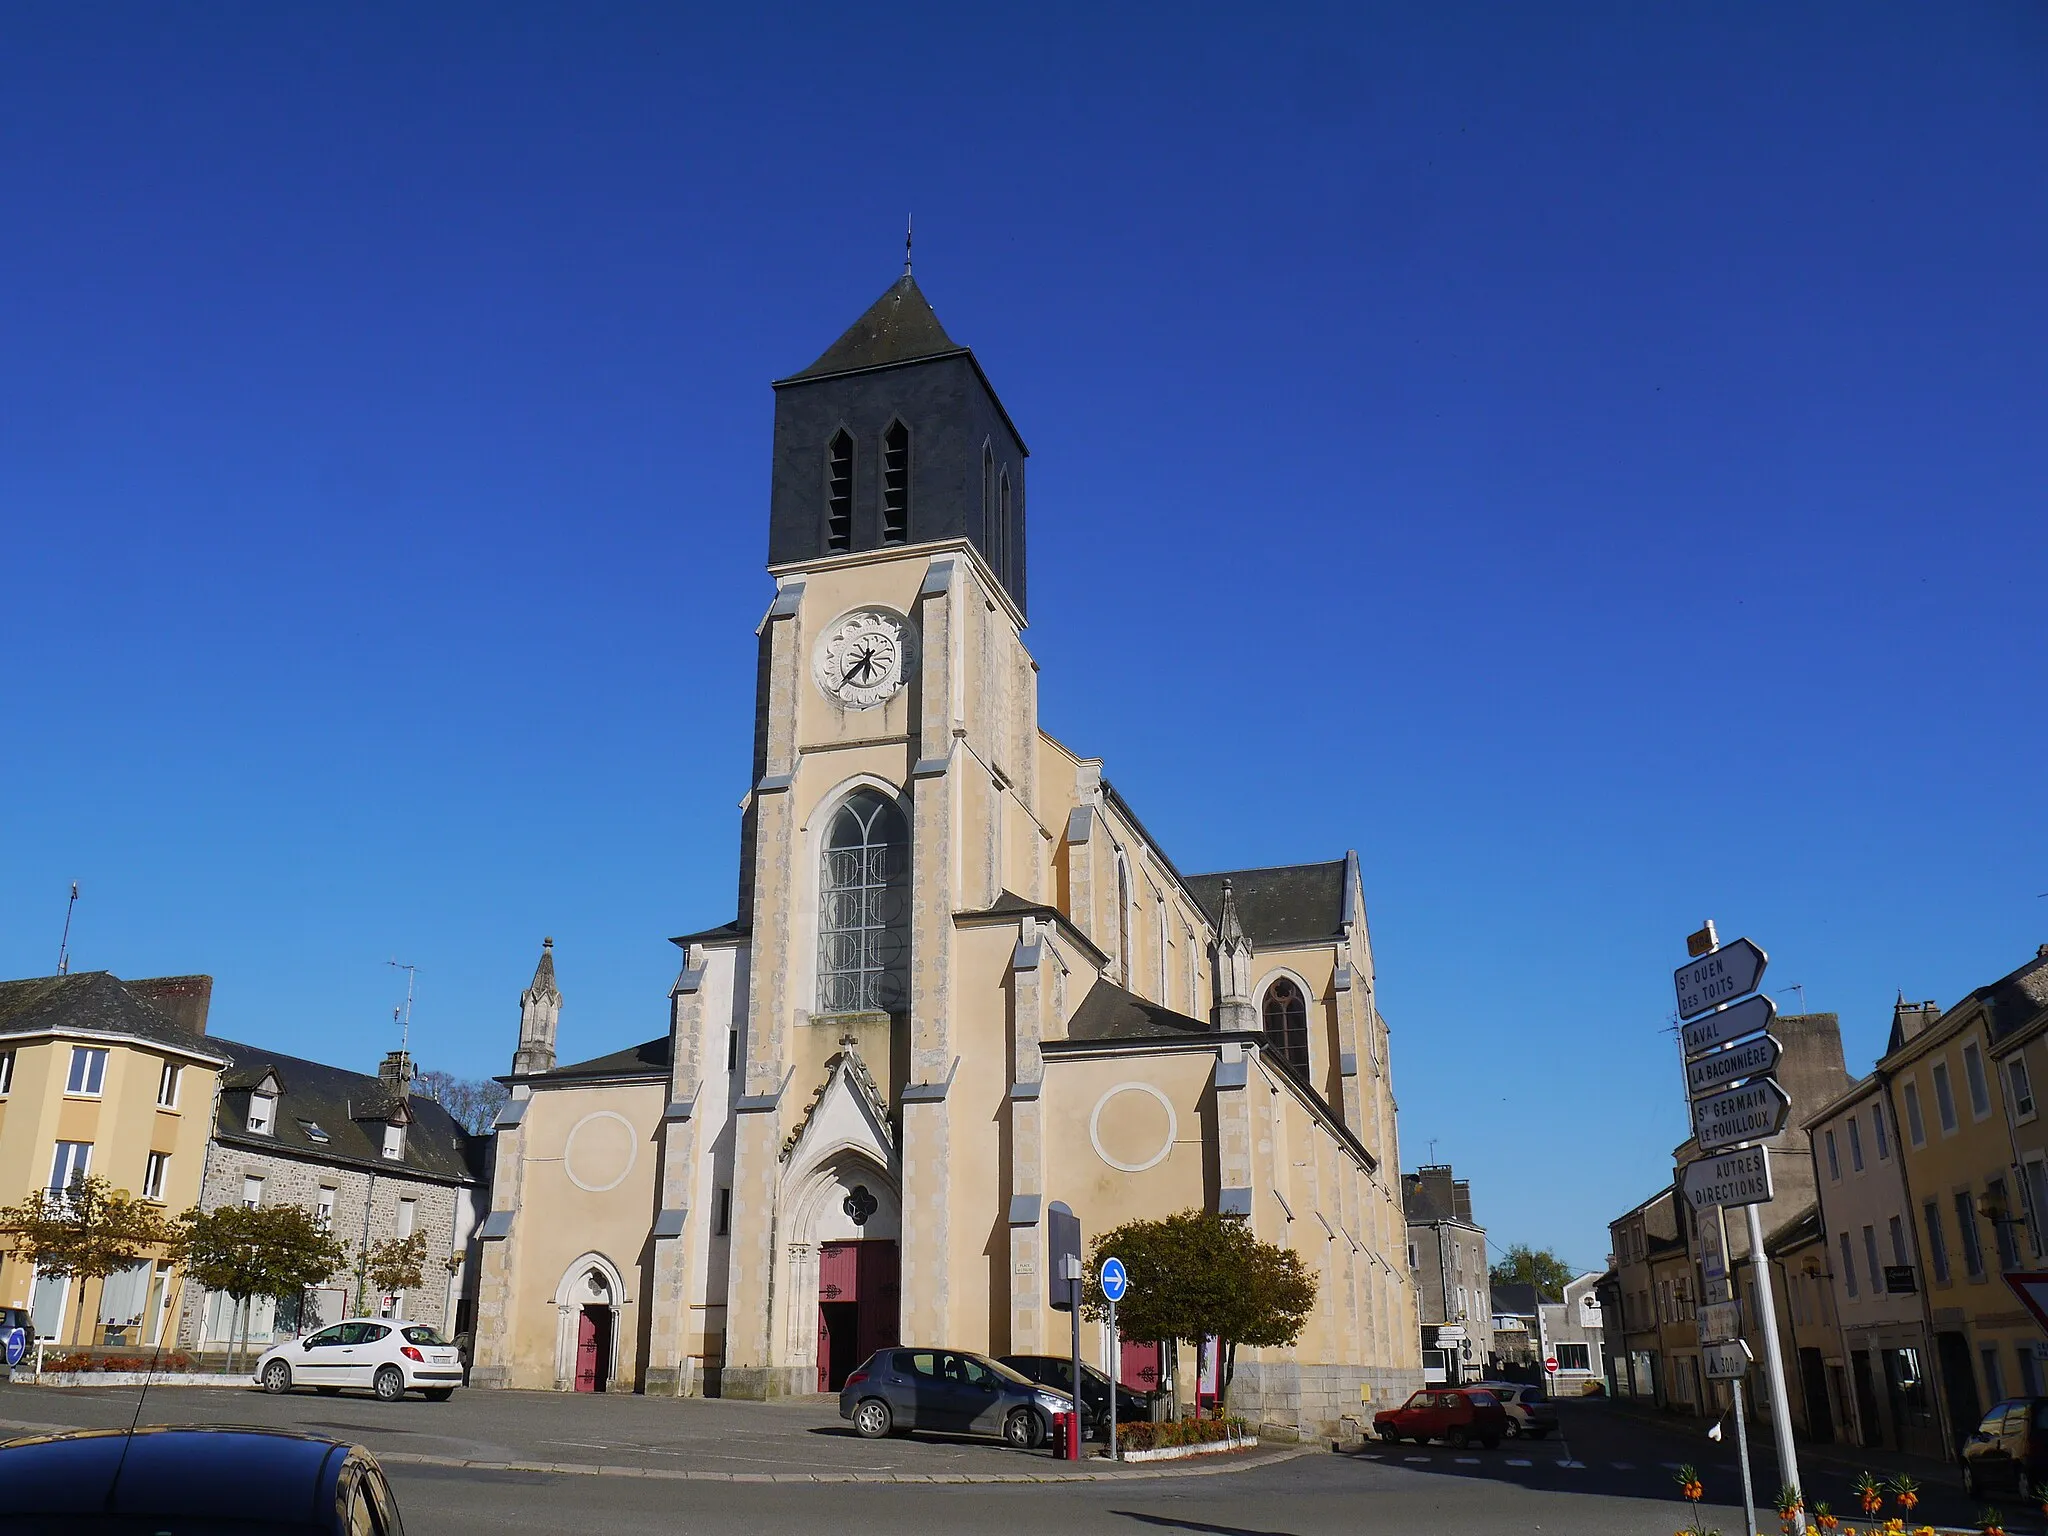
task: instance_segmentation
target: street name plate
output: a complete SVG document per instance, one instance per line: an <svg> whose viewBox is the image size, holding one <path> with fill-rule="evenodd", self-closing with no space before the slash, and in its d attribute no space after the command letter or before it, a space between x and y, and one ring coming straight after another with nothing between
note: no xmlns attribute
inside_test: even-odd
<svg viewBox="0 0 2048 1536"><path fill-rule="evenodd" d="M1702 1349L1705 1376L1711 1380L1728 1380L1739 1379L1747 1373L1752 1357L1747 1345L1739 1341L1708 1345Z"/></svg>
<svg viewBox="0 0 2048 1536"><path fill-rule="evenodd" d="M1733 1207L1771 1202L1774 1192L1767 1148L1755 1146L1700 1159L1686 1165L1682 1174L1682 1186L1687 1201L1697 1211L1716 1206Z"/></svg>
<svg viewBox="0 0 2048 1536"><path fill-rule="evenodd" d="M1782 1055L1782 1047L1774 1036L1767 1034L1694 1059L1685 1066L1689 1097L1702 1097L1741 1080L1771 1073Z"/></svg>
<svg viewBox="0 0 2048 1536"><path fill-rule="evenodd" d="M1776 1017L1775 1005L1768 997L1760 995L1697 1019L1680 1027L1684 1053L1689 1058L1732 1041L1768 1028Z"/></svg>
<svg viewBox="0 0 2048 1536"><path fill-rule="evenodd" d="M1712 1345L1740 1340L1741 1330L1740 1305L1732 1300L1702 1306L1697 1314L1701 1343Z"/></svg>
<svg viewBox="0 0 2048 1536"><path fill-rule="evenodd" d="M1695 1137L1702 1153L1716 1152L1743 1142L1766 1139L1779 1133L1789 1116L1790 1099L1775 1080L1765 1076L1728 1091L1693 1102Z"/></svg>
<svg viewBox="0 0 2048 1536"><path fill-rule="evenodd" d="M1755 990L1767 964L1767 955L1746 938L1741 938L1679 968L1673 973L1680 1020L1686 1020Z"/></svg>

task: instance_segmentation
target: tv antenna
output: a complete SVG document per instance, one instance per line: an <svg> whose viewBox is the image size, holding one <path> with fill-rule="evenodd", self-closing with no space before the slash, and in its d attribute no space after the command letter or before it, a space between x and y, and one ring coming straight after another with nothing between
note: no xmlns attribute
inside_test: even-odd
<svg viewBox="0 0 2048 1536"><path fill-rule="evenodd" d="M79 898L79 884L75 880L70 883L70 889L62 935L60 942L60 951L57 967L57 974L61 976L68 973L68 939L72 918L73 910Z"/></svg>
<svg viewBox="0 0 2048 1536"><path fill-rule="evenodd" d="M1778 990L1779 993L1790 992L1798 994L1800 1010L1802 1014L1806 1012L1805 991L1803 984L1787 984Z"/></svg>
<svg viewBox="0 0 2048 1536"><path fill-rule="evenodd" d="M407 994L402 1009L394 1006L394 1022L401 1023L401 1052L409 1052L410 1019L413 1007L417 966L399 962L394 958L388 961L389 966L405 971L407 978Z"/></svg>

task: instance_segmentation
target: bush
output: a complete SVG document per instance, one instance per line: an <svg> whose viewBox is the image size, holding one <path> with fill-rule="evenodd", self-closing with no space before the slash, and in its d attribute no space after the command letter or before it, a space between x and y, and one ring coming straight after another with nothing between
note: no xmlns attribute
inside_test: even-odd
<svg viewBox="0 0 2048 1536"><path fill-rule="evenodd" d="M145 1355L97 1355L85 1353L45 1354L44 1371L54 1373L104 1372L111 1373L141 1373L153 1370L160 1373L182 1373L192 1370L191 1357L181 1351L156 1357Z"/></svg>
<svg viewBox="0 0 2048 1536"><path fill-rule="evenodd" d="M1119 1446L1127 1452L1217 1443L1236 1437L1247 1437L1252 1433L1245 1419L1194 1418L1173 1420L1158 1423L1144 1422L1125 1423L1119 1427Z"/></svg>

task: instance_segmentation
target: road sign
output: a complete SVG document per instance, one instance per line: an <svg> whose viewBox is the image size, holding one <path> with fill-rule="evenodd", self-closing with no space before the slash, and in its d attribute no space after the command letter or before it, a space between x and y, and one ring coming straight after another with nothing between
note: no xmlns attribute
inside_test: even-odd
<svg viewBox="0 0 2048 1536"><path fill-rule="evenodd" d="M1454 1340L1467 1338L1467 1330L1461 1325L1448 1325L1437 1327L1437 1337L1440 1342L1447 1339Z"/></svg>
<svg viewBox="0 0 2048 1536"><path fill-rule="evenodd" d="M1696 1211L1715 1206L1738 1206L1770 1202L1775 1197L1767 1148L1757 1146L1699 1159L1685 1166L1681 1178L1683 1191L1688 1202Z"/></svg>
<svg viewBox="0 0 2048 1536"><path fill-rule="evenodd" d="M2043 1326L2048 1329L2048 1273L2034 1272L2006 1272L2003 1277L2008 1286Z"/></svg>
<svg viewBox="0 0 2048 1536"><path fill-rule="evenodd" d="M1740 1306L1734 1300L1702 1306L1698 1312L1699 1338L1705 1344L1718 1344L1739 1340L1741 1333Z"/></svg>
<svg viewBox="0 0 2048 1536"><path fill-rule="evenodd" d="M1753 1358L1747 1345L1739 1340L1732 1342L1705 1346L1702 1351L1705 1376L1711 1380L1732 1380L1740 1378L1746 1374Z"/></svg>
<svg viewBox="0 0 2048 1536"><path fill-rule="evenodd" d="M5 1360L8 1368L18 1365L26 1353L28 1340L25 1330L18 1326L7 1331L4 1337Z"/></svg>
<svg viewBox="0 0 2048 1536"><path fill-rule="evenodd" d="M1790 1098L1773 1078L1764 1077L1693 1103L1695 1137L1702 1152L1715 1152L1742 1142L1766 1139L1779 1133L1789 1116Z"/></svg>
<svg viewBox="0 0 2048 1536"><path fill-rule="evenodd" d="M1064 1202L1053 1202L1048 1210L1047 1246L1050 1263L1050 1303L1055 1310L1074 1311L1079 1291L1081 1232L1079 1219Z"/></svg>
<svg viewBox="0 0 2048 1536"><path fill-rule="evenodd" d="M1547 1373L1555 1375L1559 1369L1559 1365L1556 1357L1549 1357L1544 1362L1544 1368Z"/></svg>
<svg viewBox="0 0 2048 1536"><path fill-rule="evenodd" d="M1690 1058L1729 1042L1768 1028L1776 1018L1775 1004L1767 997L1759 995L1682 1025L1681 1035L1684 1054Z"/></svg>
<svg viewBox="0 0 2048 1536"><path fill-rule="evenodd" d="M1120 1301L1125 1294L1128 1286L1128 1277L1124 1266L1119 1258L1111 1257L1104 1261L1099 1277L1101 1288L1107 1301L1113 1303Z"/></svg>
<svg viewBox="0 0 2048 1536"><path fill-rule="evenodd" d="M1767 964L1767 955L1749 940L1743 937L1677 969L1674 974L1679 1017L1683 1021L1754 991Z"/></svg>
<svg viewBox="0 0 2048 1536"><path fill-rule="evenodd" d="M1698 1098L1738 1081L1767 1074L1775 1068L1782 1054L1780 1042L1772 1035L1766 1034L1691 1060L1686 1067L1687 1089L1691 1097Z"/></svg>

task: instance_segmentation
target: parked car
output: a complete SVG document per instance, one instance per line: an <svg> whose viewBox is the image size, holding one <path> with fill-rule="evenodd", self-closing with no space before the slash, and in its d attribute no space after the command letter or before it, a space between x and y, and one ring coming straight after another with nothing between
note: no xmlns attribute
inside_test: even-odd
<svg viewBox="0 0 2048 1536"><path fill-rule="evenodd" d="M149 1536L157 1532L238 1531L357 1536L368 1531L403 1536L403 1526L390 1485L374 1457L360 1446L286 1430L148 1427L136 1430L90 1430L20 1439L0 1445L0 1528L30 1536L86 1531L98 1536Z"/></svg>
<svg viewBox="0 0 2048 1536"><path fill-rule="evenodd" d="M2048 1397L2011 1398L1994 1406L1961 1444L1960 1457L1965 1495L1971 1498L1993 1493L2011 1493L2030 1505L2048 1494Z"/></svg>
<svg viewBox="0 0 2048 1536"><path fill-rule="evenodd" d="M1375 1414L1374 1431L1385 1442L1444 1440L1460 1449L1474 1442L1492 1449L1507 1435L1507 1415L1494 1394L1487 1389L1471 1386L1459 1388L1434 1387L1415 1392L1404 1405Z"/></svg>
<svg viewBox="0 0 2048 1536"><path fill-rule="evenodd" d="M1073 1361L1068 1357L1041 1355L1011 1355L1000 1357L1000 1362L1040 1385L1071 1396ZM1108 1408L1111 1383L1107 1373L1083 1361L1082 1408L1085 1424L1092 1432L1102 1429ZM1115 1388L1117 1419L1119 1423L1150 1421L1152 1413L1151 1397L1118 1384Z"/></svg>
<svg viewBox="0 0 2048 1536"><path fill-rule="evenodd" d="M464 1378L458 1352L430 1326L383 1319L347 1319L305 1337L275 1346L260 1357L252 1374L267 1393L281 1394L306 1385L328 1396L346 1389L370 1390L381 1400L398 1402L409 1390L418 1390L431 1401L446 1401Z"/></svg>
<svg viewBox="0 0 2048 1536"><path fill-rule="evenodd" d="M1073 1397L1040 1385L988 1356L957 1350L897 1347L878 1351L848 1377L840 1394L839 1411L865 1439L920 1430L999 1436L1014 1449L1033 1449L1045 1443L1051 1434L1054 1415L1073 1412Z"/></svg>
<svg viewBox="0 0 2048 1536"><path fill-rule="evenodd" d="M1540 1440L1558 1428L1555 1403L1547 1397L1542 1387L1511 1382L1483 1382L1475 1384L1494 1394L1507 1416L1507 1435L1508 1439L1525 1438Z"/></svg>

